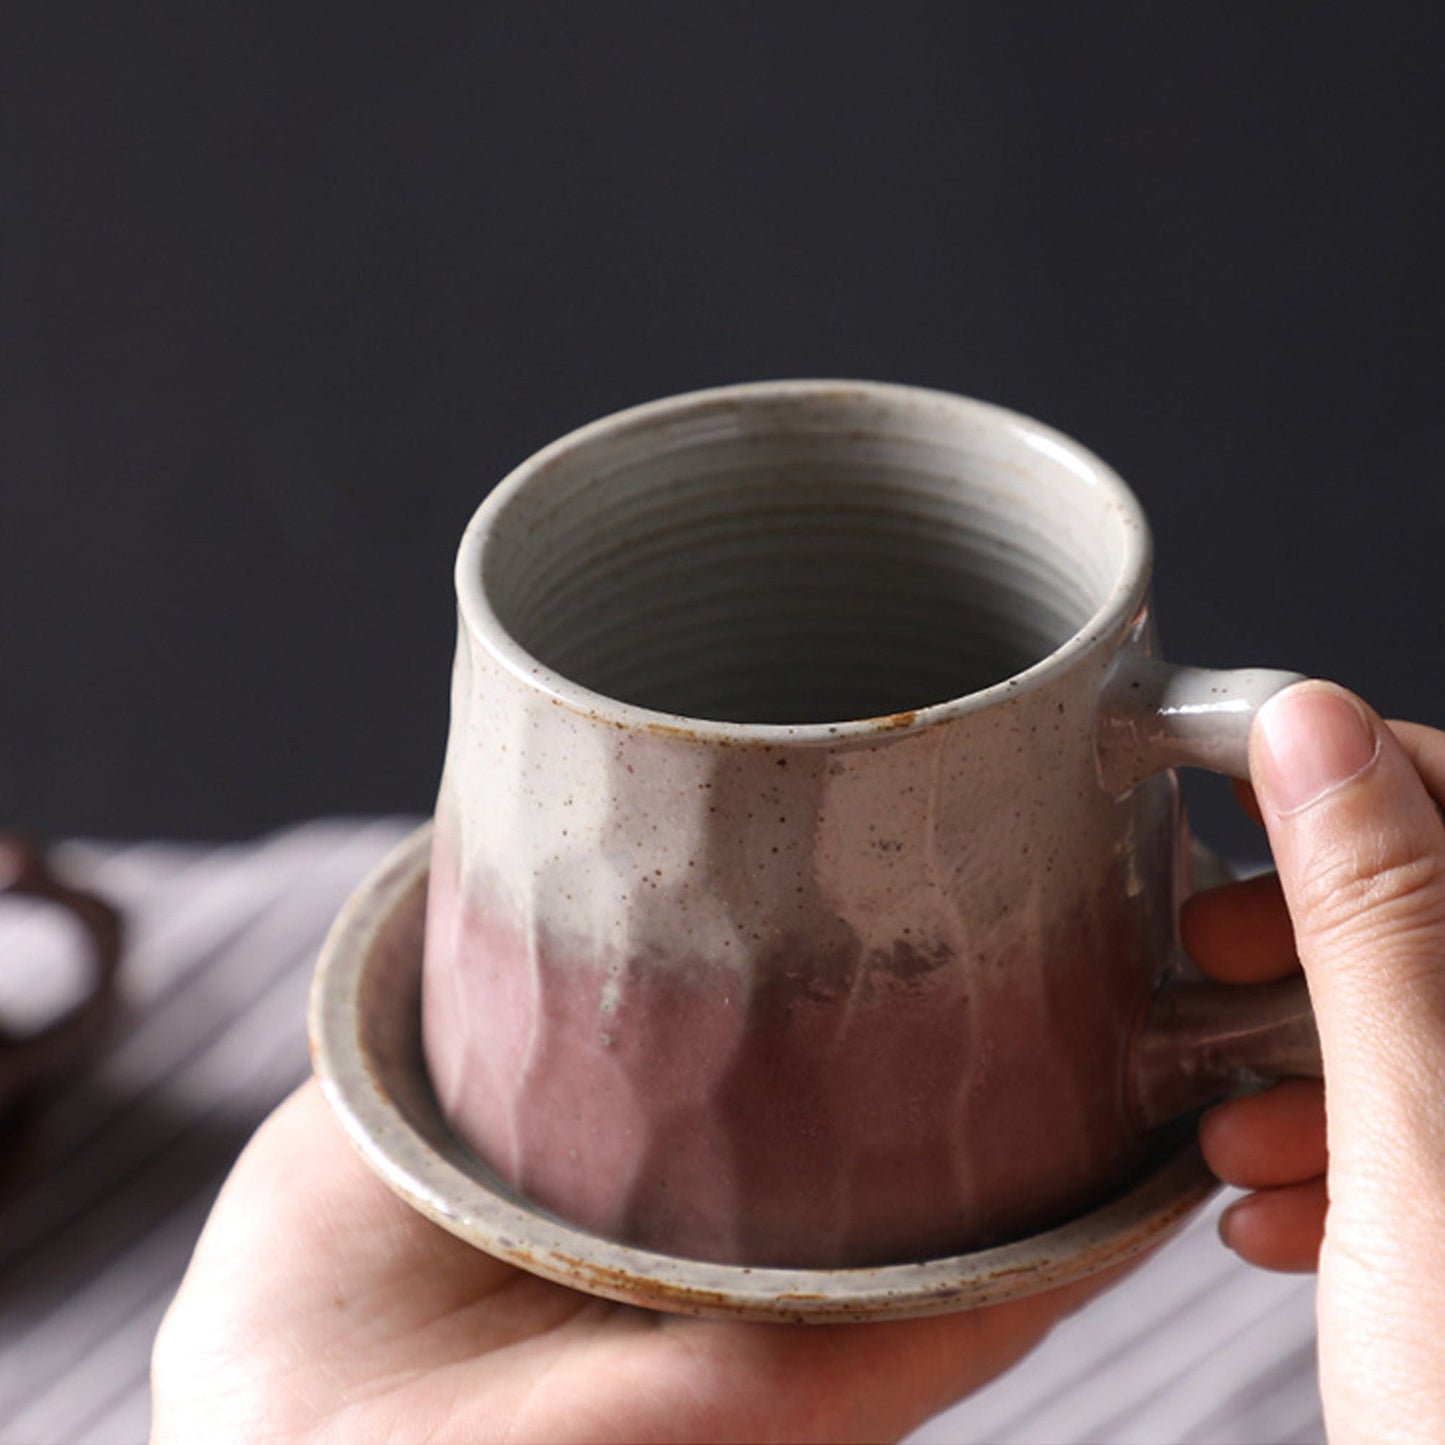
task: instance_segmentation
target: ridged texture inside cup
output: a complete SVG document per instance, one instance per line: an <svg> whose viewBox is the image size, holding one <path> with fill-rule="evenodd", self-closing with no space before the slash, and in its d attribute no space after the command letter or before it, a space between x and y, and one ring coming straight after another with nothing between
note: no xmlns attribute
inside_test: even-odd
<svg viewBox="0 0 1445 1445"><path fill-rule="evenodd" d="M866 427L817 412L803 421L778 408L678 418L553 460L500 513L486 551L486 594L504 629L541 663L570 680L614 699L674 714L732 722L797 724L851 720L919 709L995 684L1039 661L1085 624L1106 596L1117 571L1119 546L1086 482L1038 456L1031 468L1017 439L1001 449L994 431L910 415L869 415Z"/></svg>

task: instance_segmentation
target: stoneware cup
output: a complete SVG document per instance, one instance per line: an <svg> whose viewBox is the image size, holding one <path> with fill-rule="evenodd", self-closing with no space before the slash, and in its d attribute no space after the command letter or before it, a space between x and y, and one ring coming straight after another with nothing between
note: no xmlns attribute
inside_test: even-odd
<svg viewBox="0 0 1445 1445"><path fill-rule="evenodd" d="M960 397L888 384L788 382L733 387L658 401L588 425L529 459L491 493L463 537L456 573L460 618L449 743L437 810L423 966L423 1045L440 1107L470 1150L543 1209L609 1237L666 1253L751 1265L839 1267L933 1258L1016 1238L1073 1217L1125 1187L1147 1159L1157 1125L1249 1077L1319 1071L1311 1018L1300 988L1220 989L1179 981L1175 923L1191 860L1172 767L1189 763L1242 774L1251 715L1292 673L1182 669L1159 661L1149 607L1151 540L1137 501L1111 469L1073 441L1025 417Z"/></svg>

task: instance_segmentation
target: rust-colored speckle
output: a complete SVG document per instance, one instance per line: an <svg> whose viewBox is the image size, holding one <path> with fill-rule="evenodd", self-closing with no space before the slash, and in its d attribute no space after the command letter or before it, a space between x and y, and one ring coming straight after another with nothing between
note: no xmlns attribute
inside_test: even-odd
<svg viewBox="0 0 1445 1445"><path fill-rule="evenodd" d="M867 720L868 724L881 731L887 731L910 727L915 723L918 715L916 708L885 715L880 715Z"/></svg>

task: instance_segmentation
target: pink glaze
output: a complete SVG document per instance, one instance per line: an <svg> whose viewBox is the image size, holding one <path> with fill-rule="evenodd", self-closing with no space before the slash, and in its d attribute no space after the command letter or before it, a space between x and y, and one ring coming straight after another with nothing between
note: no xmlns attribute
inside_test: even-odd
<svg viewBox="0 0 1445 1445"><path fill-rule="evenodd" d="M1057 988L1029 989L1027 960L1004 956L961 964L944 951L897 949L888 957L812 953L802 940L785 940L751 965L761 982L749 997L726 960L592 957L538 925L529 932L499 904L458 898L455 863L439 837L430 890L429 959L424 994L424 1043L439 1101L464 1143L534 1202L594 1231L662 1252L757 1265L828 1267L926 1258L975 1248L1064 1220L1118 1186L1138 1155L1119 1095L1124 1070L1117 1051L1150 983L1136 920L1101 921L1076 908L1048 941L1061 957Z"/></svg>

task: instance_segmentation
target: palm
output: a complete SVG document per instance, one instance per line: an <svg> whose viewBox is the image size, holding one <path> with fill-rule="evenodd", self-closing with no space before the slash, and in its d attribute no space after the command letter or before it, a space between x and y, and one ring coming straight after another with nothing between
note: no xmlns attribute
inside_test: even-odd
<svg viewBox="0 0 1445 1445"><path fill-rule="evenodd" d="M157 1344L156 1439L477 1441L491 1439L682 1440L895 1438L1021 1357L1056 1320L1103 1285L1095 1280L1055 1294L934 1320L817 1328L697 1321L607 1303L521 1273L461 1243L398 1202L352 1152L313 1084L295 1094L256 1136L224 1190Z"/></svg>

